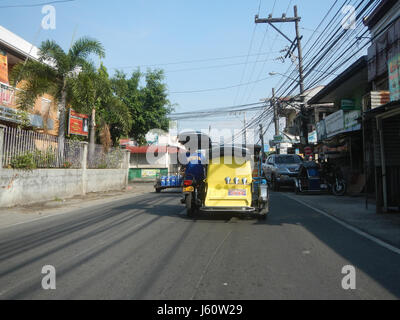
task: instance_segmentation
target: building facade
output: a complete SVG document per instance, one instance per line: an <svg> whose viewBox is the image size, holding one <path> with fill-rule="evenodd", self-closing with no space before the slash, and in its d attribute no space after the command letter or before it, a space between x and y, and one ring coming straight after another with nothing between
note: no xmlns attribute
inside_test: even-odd
<svg viewBox="0 0 400 320"><path fill-rule="evenodd" d="M38 48L13 33L0 25L0 124L12 127L19 126L23 121L29 126L37 131L46 133L57 136L58 132L58 115L56 103L53 97L47 94L38 98L33 106L29 109L24 116L17 108L18 91L22 90L23 82L19 82L16 87L10 86L10 75L15 65L22 63L27 59L38 60Z"/></svg>
<svg viewBox="0 0 400 320"><path fill-rule="evenodd" d="M361 122L362 114L363 97L370 91L370 86L368 82L368 74L367 57L365 56L359 59L334 79L322 90L309 101L311 106L326 103L330 103L331 107L328 112L319 118L315 118L315 131L312 142L314 142L314 151L317 157L325 161L329 161L340 167L349 186L349 193L360 193L365 190L366 180L363 161L363 135Z"/></svg>
<svg viewBox="0 0 400 320"><path fill-rule="evenodd" d="M367 169L373 176L375 183L375 193L378 212L387 212L393 209L400 210L400 87L400 2L395 0L383 0L377 8L364 20L364 24L370 29L372 43L368 50L368 79L373 90L364 98L365 155L365 161Z"/></svg>

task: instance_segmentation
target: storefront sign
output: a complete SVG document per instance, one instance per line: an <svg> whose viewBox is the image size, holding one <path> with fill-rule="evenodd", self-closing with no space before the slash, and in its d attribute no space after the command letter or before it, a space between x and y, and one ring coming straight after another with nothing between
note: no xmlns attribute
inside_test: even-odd
<svg viewBox="0 0 400 320"><path fill-rule="evenodd" d="M341 109L344 110L352 110L356 109L356 104L354 100L350 99L344 99L342 100L341 101Z"/></svg>
<svg viewBox="0 0 400 320"><path fill-rule="evenodd" d="M308 138L309 143L316 144L318 142L317 131L312 131L314 132L309 133Z"/></svg>
<svg viewBox="0 0 400 320"><path fill-rule="evenodd" d="M389 73L389 80L390 100L393 101L400 100L400 54L397 54L397 55L388 61Z"/></svg>
<svg viewBox="0 0 400 320"><path fill-rule="evenodd" d="M7 84L9 83L8 74L8 61L6 52L2 50L0 50L0 82Z"/></svg>
<svg viewBox="0 0 400 320"><path fill-rule="evenodd" d="M278 136L274 136L274 141L275 143L279 143L283 142L284 138L283 140L283 136L279 135Z"/></svg>
<svg viewBox="0 0 400 320"><path fill-rule="evenodd" d="M153 170L155 169L148 170L142 169L142 178L153 178L157 176L157 173L158 175L160 171L158 170Z"/></svg>
<svg viewBox="0 0 400 320"><path fill-rule="evenodd" d="M68 134L72 135L76 135L88 137L89 133L89 117L88 115L80 114L76 113L74 110L70 109L69 113Z"/></svg>
<svg viewBox="0 0 400 320"><path fill-rule="evenodd" d="M345 111L344 118L344 127L346 130L358 129L356 128L360 126L361 111L357 110L352 111L346 112Z"/></svg>
<svg viewBox="0 0 400 320"><path fill-rule="evenodd" d="M344 129L344 112L345 111L341 110L325 118L325 120L327 137L329 138L343 131Z"/></svg>

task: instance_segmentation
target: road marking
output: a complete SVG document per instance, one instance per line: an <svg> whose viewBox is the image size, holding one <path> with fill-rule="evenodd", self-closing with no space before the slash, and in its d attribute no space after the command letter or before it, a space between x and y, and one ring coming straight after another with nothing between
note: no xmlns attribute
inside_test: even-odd
<svg viewBox="0 0 400 320"><path fill-rule="evenodd" d="M286 194L282 194L285 196L315 211L332 220L341 225L347 229L352 231L363 237L368 239L381 246L395 253L400 255L400 249L388 243L357 228L328 213L320 209L314 207L304 202Z"/></svg>

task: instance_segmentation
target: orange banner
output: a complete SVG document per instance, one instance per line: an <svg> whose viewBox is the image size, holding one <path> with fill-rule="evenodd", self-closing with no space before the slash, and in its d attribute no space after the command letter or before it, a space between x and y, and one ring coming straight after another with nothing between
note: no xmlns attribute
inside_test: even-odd
<svg viewBox="0 0 400 320"><path fill-rule="evenodd" d="M5 52L0 50L0 82L6 83L7 84L9 83L8 76L8 63L7 56Z"/></svg>
<svg viewBox="0 0 400 320"><path fill-rule="evenodd" d="M70 109L68 131L70 135L75 135L86 136L86 138L89 134L89 116L87 115L76 113L74 110Z"/></svg>

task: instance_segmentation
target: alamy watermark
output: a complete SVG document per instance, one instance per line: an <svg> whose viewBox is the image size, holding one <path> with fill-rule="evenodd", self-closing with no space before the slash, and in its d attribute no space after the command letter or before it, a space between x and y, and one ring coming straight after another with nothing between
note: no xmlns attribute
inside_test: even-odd
<svg viewBox="0 0 400 320"><path fill-rule="evenodd" d="M356 9L354 6L350 5L347 5L343 7L341 11L344 16L344 17L341 22L342 28L346 30L354 30L356 27L356 20L357 18L356 13Z"/></svg>
<svg viewBox="0 0 400 320"><path fill-rule="evenodd" d="M46 290L56 290L56 271L55 267L50 265L47 265L43 267L41 272L44 276L45 275L42 279L42 283L41 284L43 289Z"/></svg>
<svg viewBox="0 0 400 320"><path fill-rule="evenodd" d="M50 5L46 5L42 7L42 11L41 11L44 16L42 19L41 25L44 30L55 30L56 28L56 10L54 6Z"/></svg>
<svg viewBox="0 0 400 320"><path fill-rule="evenodd" d="M203 130L199 131L202 135L197 136L192 134L194 131L189 129L178 132L172 131L169 133L162 133L162 135L178 136L180 141L184 146L185 150L178 152L169 154L169 160L171 165L184 165L188 164L193 156L201 153L205 156L201 164L208 164L211 157L214 164L219 164L221 159L224 161L224 164L230 165L234 163L239 164L245 163L251 155L255 155L255 147L256 141L260 141L257 130L247 130L245 139L243 130L239 129ZM165 155L167 150L167 146L160 145L156 144L149 147L146 153L146 160L148 164L153 164L162 163L165 159ZM210 141L209 136L215 143L210 147Z"/></svg>
<svg viewBox="0 0 400 320"><path fill-rule="evenodd" d="M345 276L342 280L342 288L345 290L356 290L356 270L354 266L349 265L342 267L342 274L346 275Z"/></svg>

